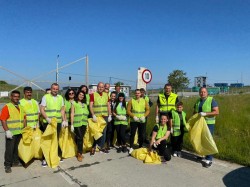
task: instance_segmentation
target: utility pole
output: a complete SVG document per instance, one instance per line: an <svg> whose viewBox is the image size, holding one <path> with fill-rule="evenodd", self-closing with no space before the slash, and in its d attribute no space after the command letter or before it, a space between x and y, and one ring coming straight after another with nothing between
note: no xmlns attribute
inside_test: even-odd
<svg viewBox="0 0 250 187"><path fill-rule="evenodd" d="M59 55L57 55L57 59L56 72L56 82L58 85L59 78L58 80L59 74Z"/></svg>
<svg viewBox="0 0 250 187"><path fill-rule="evenodd" d="M85 57L86 65L86 74L85 77L86 75L85 79L87 88L89 86L88 79L88 56L86 53L86 59Z"/></svg>

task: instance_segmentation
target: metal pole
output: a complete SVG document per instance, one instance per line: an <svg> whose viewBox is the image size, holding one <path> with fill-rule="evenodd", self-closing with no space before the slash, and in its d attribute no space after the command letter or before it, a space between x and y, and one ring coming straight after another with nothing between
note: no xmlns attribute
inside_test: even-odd
<svg viewBox="0 0 250 187"><path fill-rule="evenodd" d="M56 72L56 82L58 85L59 78L58 80L59 76L59 55L57 55L57 59Z"/></svg>
<svg viewBox="0 0 250 187"><path fill-rule="evenodd" d="M86 63L86 78L85 79L87 88L89 86L88 77L88 55L86 53L86 61L85 59Z"/></svg>

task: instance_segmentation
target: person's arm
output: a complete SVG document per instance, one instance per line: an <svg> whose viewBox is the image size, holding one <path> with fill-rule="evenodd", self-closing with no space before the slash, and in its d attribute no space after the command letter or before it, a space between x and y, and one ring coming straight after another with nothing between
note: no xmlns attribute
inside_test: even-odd
<svg viewBox="0 0 250 187"><path fill-rule="evenodd" d="M2 109L1 113L0 114L0 118L2 125L2 126L5 131L9 130L7 126L7 119L9 118L9 114L8 107L5 105Z"/></svg>
<svg viewBox="0 0 250 187"><path fill-rule="evenodd" d="M153 144L155 141L155 137L156 139L157 132L153 131L152 133L151 142L150 142L148 150L151 151L152 149Z"/></svg>
<svg viewBox="0 0 250 187"><path fill-rule="evenodd" d="M170 134L170 132L171 131L167 130L166 134L161 138L156 141L157 146L159 144L161 144L159 143L163 140L167 140Z"/></svg>
<svg viewBox="0 0 250 187"><path fill-rule="evenodd" d="M132 107L132 101L131 99L128 103L127 108L127 114L131 117L132 117L133 119L134 115L131 111Z"/></svg>
<svg viewBox="0 0 250 187"><path fill-rule="evenodd" d="M4 130L7 131L9 130L7 126L7 121L5 120L1 120L2 125Z"/></svg>
<svg viewBox="0 0 250 187"><path fill-rule="evenodd" d="M71 121L71 125L73 125L74 121L74 113L75 115L74 105L72 103L71 108L71 115L70 113Z"/></svg>
<svg viewBox="0 0 250 187"><path fill-rule="evenodd" d="M110 104L110 100L108 100L107 105L108 111L108 115L112 115L111 110Z"/></svg>
<svg viewBox="0 0 250 187"><path fill-rule="evenodd" d="M148 102L145 102L145 112L144 116L147 117L149 115L150 111L150 110Z"/></svg>
<svg viewBox="0 0 250 187"><path fill-rule="evenodd" d="M67 118L65 112L65 106L62 106L61 109L62 121L67 121Z"/></svg>
<svg viewBox="0 0 250 187"><path fill-rule="evenodd" d="M23 123L25 129L26 125L27 127L27 122L26 117L25 115Z"/></svg>
<svg viewBox="0 0 250 187"><path fill-rule="evenodd" d="M160 106L159 99L159 95L157 100L156 107L156 111L155 116L158 116L159 114L159 104Z"/></svg>
<svg viewBox="0 0 250 187"><path fill-rule="evenodd" d="M219 107L213 107L211 112L206 112L206 116L211 116L211 117L215 116L219 114Z"/></svg>
<svg viewBox="0 0 250 187"><path fill-rule="evenodd" d="M91 94L89 95L90 97L89 109L92 116L93 117L95 115L93 110L94 98L94 94Z"/></svg>

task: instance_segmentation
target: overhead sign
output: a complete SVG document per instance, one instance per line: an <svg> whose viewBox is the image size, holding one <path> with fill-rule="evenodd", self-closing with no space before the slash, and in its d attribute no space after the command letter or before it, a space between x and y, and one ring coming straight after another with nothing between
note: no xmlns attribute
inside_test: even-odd
<svg viewBox="0 0 250 187"><path fill-rule="evenodd" d="M147 84L151 82L152 78L152 74L150 70L146 69L142 72L142 80Z"/></svg>

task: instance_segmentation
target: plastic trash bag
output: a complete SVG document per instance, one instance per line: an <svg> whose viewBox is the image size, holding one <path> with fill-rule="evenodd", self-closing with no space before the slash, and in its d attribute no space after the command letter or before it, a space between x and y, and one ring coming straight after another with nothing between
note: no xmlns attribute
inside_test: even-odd
<svg viewBox="0 0 250 187"><path fill-rule="evenodd" d="M29 126L28 126L23 129L22 130L22 137L18 146L18 154L21 160L23 160L24 163L28 163L33 157L34 155L34 151L32 147L33 133L33 128Z"/></svg>
<svg viewBox="0 0 250 187"><path fill-rule="evenodd" d="M43 153L42 155L41 142L42 131L38 128L36 128L34 132L33 130L33 135L32 148L34 152L34 158L41 159L42 159Z"/></svg>
<svg viewBox="0 0 250 187"><path fill-rule="evenodd" d="M83 152L85 153L91 150L94 140L95 139L91 136L91 132L89 126L90 125L87 125L85 134L83 140Z"/></svg>
<svg viewBox="0 0 250 187"><path fill-rule="evenodd" d="M58 166L60 158L58 156L58 149L57 130L57 123L56 118L52 118L50 125L49 123L45 131L42 135L41 142L41 146L43 154L47 163L49 167L54 168Z"/></svg>
<svg viewBox="0 0 250 187"><path fill-rule="evenodd" d="M213 138L210 132L204 117L202 117L197 114L196 114L192 116L188 122L188 124L190 127L189 135L190 141L194 148L196 152L200 155L210 155L218 153L218 150Z"/></svg>
<svg viewBox="0 0 250 187"><path fill-rule="evenodd" d="M143 161L144 163L149 164L161 164L161 159L159 155L155 152L153 152L153 151L149 153L147 149L148 148L138 148L140 149L135 149L131 154L131 156L135 158Z"/></svg>
<svg viewBox="0 0 250 187"><path fill-rule="evenodd" d="M106 125L106 121L102 118L104 117L97 117L97 121L96 123L92 121L92 118L89 118L88 120L89 128L92 138L93 136L95 140L97 140L101 137L102 137L103 134L102 133L107 124Z"/></svg>
<svg viewBox="0 0 250 187"><path fill-rule="evenodd" d="M61 131L59 137L59 145L62 151L62 157L65 158L70 158L76 156L77 149L76 147L76 143L75 143L73 134L70 132L68 127L64 128L61 128Z"/></svg>

